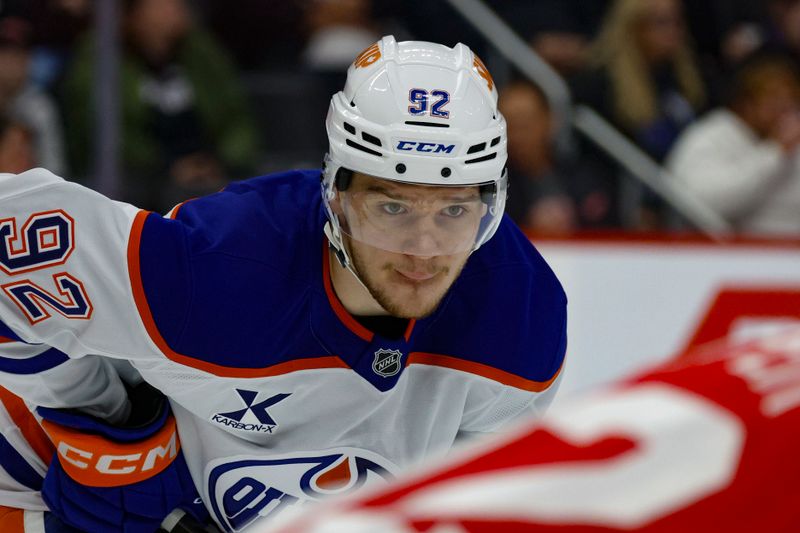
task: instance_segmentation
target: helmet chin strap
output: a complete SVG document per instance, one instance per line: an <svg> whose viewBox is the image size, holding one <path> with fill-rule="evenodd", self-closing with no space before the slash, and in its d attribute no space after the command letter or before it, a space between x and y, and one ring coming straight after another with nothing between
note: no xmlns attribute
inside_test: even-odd
<svg viewBox="0 0 800 533"><path fill-rule="evenodd" d="M341 266L350 272L367 293L371 295L371 293L353 266L345 248L343 241L339 232L334 232L331 222L327 221L324 227L324 232L329 242L329 246Z"/></svg>

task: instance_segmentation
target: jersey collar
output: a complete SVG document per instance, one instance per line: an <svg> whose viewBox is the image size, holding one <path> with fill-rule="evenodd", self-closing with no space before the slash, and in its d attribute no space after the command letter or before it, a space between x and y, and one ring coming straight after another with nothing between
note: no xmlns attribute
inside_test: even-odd
<svg viewBox="0 0 800 533"><path fill-rule="evenodd" d="M394 387L406 366L416 332L416 320L410 320L404 336L399 339L386 339L372 332L360 324L343 306L334 291L330 275L329 252L326 241L321 255L322 267L322 290L316 292L311 312L311 329L317 339L330 354L337 356L367 381L381 391L387 391Z"/></svg>

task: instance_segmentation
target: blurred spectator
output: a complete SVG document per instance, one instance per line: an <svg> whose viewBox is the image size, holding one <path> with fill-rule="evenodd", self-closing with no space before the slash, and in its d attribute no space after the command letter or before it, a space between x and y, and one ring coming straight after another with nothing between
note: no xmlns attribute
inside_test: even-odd
<svg viewBox="0 0 800 533"><path fill-rule="evenodd" d="M90 0L32 0L31 5L35 44L32 57L31 76L34 83L41 88L52 90L62 82L67 67L72 58L76 43L81 39L91 24L92 4Z"/></svg>
<svg viewBox="0 0 800 533"><path fill-rule="evenodd" d="M597 227L609 225L613 216L613 188L603 187L602 173L596 173L586 165L560 157L555 150L555 121L544 95L539 88L529 82L517 81L506 86L501 92L499 106L507 121L508 131L509 172L510 186L506 212L520 225L540 234L563 235L571 233L579 227Z"/></svg>
<svg viewBox="0 0 800 533"><path fill-rule="evenodd" d="M123 199L149 209L164 211L183 199L213 191L224 185L225 181L243 177L252 171L257 155L256 131L235 69L226 55L205 31L194 25L186 0L125 0L123 18L124 47L120 74L122 122L121 152L124 176ZM93 91L94 43L89 39L77 54L65 84L65 99L73 162L78 176L88 176L92 157L93 123L90 97Z"/></svg>
<svg viewBox="0 0 800 533"><path fill-rule="evenodd" d="M743 61L762 46L765 38L763 27L753 22L743 21L731 27L723 37L720 43L720 53L725 66L733 66Z"/></svg>
<svg viewBox="0 0 800 533"><path fill-rule="evenodd" d="M504 88L499 101L499 108L507 120L508 143L509 193L506 209L508 213L517 224L538 233L553 234L569 234L576 228L575 209L568 195L561 176L557 173L553 151L553 121L546 100L540 91L531 84L517 82Z"/></svg>
<svg viewBox="0 0 800 533"><path fill-rule="evenodd" d="M322 92L326 97L335 93L344 85L347 69L352 62L354 57L381 38L381 33L377 31L377 24L373 18L372 0L309 0L306 5L306 28L308 32L308 41L302 56L304 66L315 75L314 83L322 88Z"/></svg>
<svg viewBox="0 0 800 533"><path fill-rule="evenodd" d="M259 69L282 70L297 68L306 37L303 27L304 1L297 0L280 2L260 0L236 0L235 5L229 0L193 0L193 6L198 6L205 24L231 53L240 68L250 71Z"/></svg>
<svg viewBox="0 0 800 533"><path fill-rule="evenodd" d="M690 45L680 0L616 0L610 9L592 53L592 69L577 77L575 83L575 98L599 111L658 161L663 161L682 129L692 121L705 102L706 91ZM662 227L669 213L661 200L652 193L637 186L628 187L628 196L634 198L626 208L627 225L637 229L654 230Z"/></svg>
<svg viewBox="0 0 800 533"><path fill-rule="evenodd" d="M800 0L768 0L769 16L769 24L766 42L762 50L767 53L787 53L800 66Z"/></svg>
<svg viewBox="0 0 800 533"><path fill-rule="evenodd" d="M551 66L563 76L568 77L585 67L588 58L589 44L593 38L608 4L609 0L504 0L497 3L504 18L515 30Z"/></svg>
<svg viewBox="0 0 800 533"><path fill-rule="evenodd" d="M28 170L36 166L35 161L33 142L31 132L23 125L0 116L0 173L20 173Z"/></svg>
<svg viewBox="0 0 800 533"><path fill-rule="evenodd" d="M65 166L62 130L57 109L50 97L28 83L30 58L31 26L26 20L16 17L5 17L0 20L0 113L28 129L32 138L34 149L34 157L33 166L45 167L55 173L65 173Z"/></svg>
<svg viewBox="0 0 800 533"><path fill-rule="evenodd" d="M561 27L554 24L542 31L538 32L531 38L530 43L535 52L563 76L569 76L585 67L586 63L589 42L587 38L577 32L573 31L568 27Z"/></svg>
<svg viewBox="0 0 800 533"><path fill-rule="evenodd" d="M760 46L766 37L767 2L748 0L683 0L688 26L699 53L702 57L704 67L717 70L732 66L744 59Z"/></svg>
<svg viewBox="0 0 800 533"><path fill-rule="evenodd" d="M414 0L378 0L375 6L383 15L398 20L403 27L401 31L395 32L396 37L405 34L412 39L436 42L449 46L453 46L459 42L465 43L480 57L487 59L487 43L480 33L446 1Z"/></svg>
<svg viewBox="0 0 800 533"><path fill-rule="evenodd" d="M781 58L757 57L742 66L733 80L729 105L713 111L689 128L680 139L669 159L669 165L674 174L687 188L728 220L739 230L747 233L800 235L800 151L800 79L795 65Z"/></svg>
<svg viewBox="0 0 800 533"><path fill-rule="evenodd" d="M576 97L594 107L626 131L650 154L660 160L666 155L681 129L694 119L697 111L702 108L705 100L705 87L690 46L679 0L617 0L611 8L594 48L592 60L593 69L580 79L576 91Z"/></svg>
<svg viewBox="0 0 800 533"><path fill-rule="evenodd" d="M67 63L71 57L73 46L86 30L91 22L92 0L3 0L0 4L0 11L5 16L20 17L30 23L32 30L32 41L29 74L30 83L41 90L50 91L61 81Z"/></svg>
<svg viewBox="0 0 800 533"><path fill-rule="evenodd" d="M368 0L309 0L306 13L306 22L309 32L309 40L303 55L306 66L316 71L344 72L361 51L380 39L381 33L377 31L372 16L372 2Z"/></svg>

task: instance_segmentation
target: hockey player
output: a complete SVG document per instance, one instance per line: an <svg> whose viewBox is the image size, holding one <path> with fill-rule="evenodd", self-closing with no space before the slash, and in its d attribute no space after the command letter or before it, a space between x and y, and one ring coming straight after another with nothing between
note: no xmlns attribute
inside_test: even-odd
<svg viewBox="0 0 800 533"><path fill-rule="evenodd" d="M0 318L5 336L15 340L3 353L12 363L0 380L35 404L51 407L40 412L59 451L47 478L103 488L150 482L162 476L176 477L184 456L193 481L214 521L226 530L240 530L257 518L330 495L381 484L421 458L445 453L460 436L489 432L546 407L557 387L566 347L566 298L558 280L524 235L503 216L507 184L505 121L496 108L497 88L482 62L462 43L452 48L426 42L401 42L387 36L361 54L350 68L344 90L333 96L326 123L330 144L323 171L292 171L232 184L218 194L187 202L163 218L111 200L40 169L0 178ZM181 453L177 451L167 406L153 401L153 416L130 416L143 409L127 399L126 387L106 358L129 359L145 380L168 396L179 429ZM118 503L117 523L141 512L141 499L103 498ZM139 448L104 453L117 439ZM67 523L78 503L58 509ZM92 431L92 445L79 436Z"/></svg>

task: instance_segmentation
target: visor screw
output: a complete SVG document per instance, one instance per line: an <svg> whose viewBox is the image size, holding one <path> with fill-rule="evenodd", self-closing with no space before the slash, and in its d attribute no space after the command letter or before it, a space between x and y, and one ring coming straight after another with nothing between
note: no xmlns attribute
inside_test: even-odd
<svg viewBox="0 0 800 533"><path fill-rule="evenodd" d="M398 174L402 174L406 172L406 168L405 164L401 163L400 163L396 165L396 171Z"/></svg>
<svg viewBox="0 0 800 533"><path fill-rule="evenodd" d="M442 168L441 173L442 177L446 178L450 176L451 174L451 169L447 167L443 167L445 168Z"/></svg>

